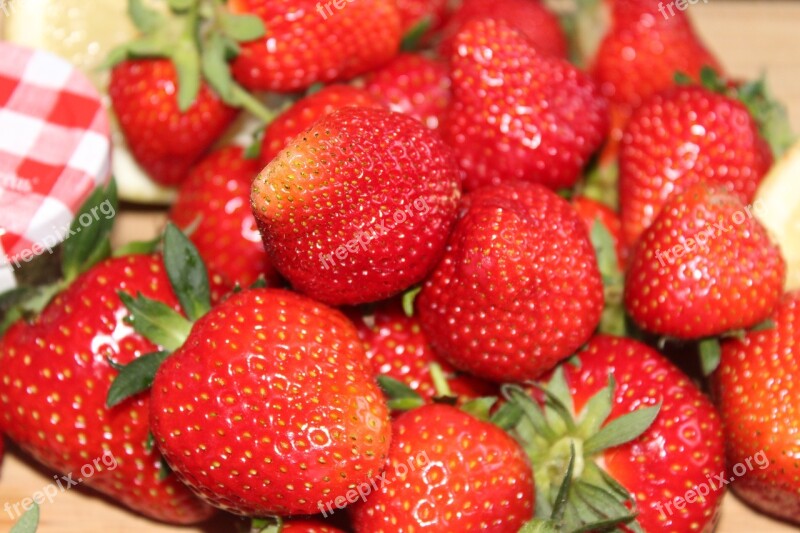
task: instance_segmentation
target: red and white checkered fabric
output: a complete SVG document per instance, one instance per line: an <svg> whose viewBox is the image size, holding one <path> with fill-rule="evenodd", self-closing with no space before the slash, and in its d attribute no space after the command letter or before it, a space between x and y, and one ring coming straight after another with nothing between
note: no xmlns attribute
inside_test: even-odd
<svg viewBox="0 0 800 533"><path fill-rule="evenodd" d="M51 53L0 42L0 270L0 291L8 288L9 265L31 251L34 245L63 240L76 211L96 187L107 182L110 176L110 135L108 118L97 92L89 80L65 60Z"/></svg>

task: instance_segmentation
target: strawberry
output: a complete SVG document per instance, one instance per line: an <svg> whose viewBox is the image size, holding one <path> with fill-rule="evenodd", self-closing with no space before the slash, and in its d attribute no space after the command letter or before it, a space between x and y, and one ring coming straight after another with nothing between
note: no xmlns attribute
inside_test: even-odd
<svg viewBox="0 0 800 533"><path fill-rule="evenodd" d="M717 60L706 48L694 30L686 13L677 9L665 2L666 6L652 0L612 0L611 5L611 25L601 42L591 63L590 72L601 88L603 95L610 101L612 121L612 144L618 142L625 124L631 112L650 96L673 86L676 72L680 72L699 80L701 68L706 67L721 70ZM665 15L667 9L671 10L670 16Z"/></svg>
<svg viewBox="0 0 800 533"><path fill-rule="evenodd" d="M794 377L800 376L800 362L796 351L800 338L800 293L794 292L785 295L772 317L772 328L747 332L742 339L733 339L723 342L719 367L712 377L712 385L723 422L728 466L737 476L731 488L744 500L761 511L800 525L800 466L796 458L800 450L796 436L800 428L800 419L797 415L797 407L800 403L800 389L794 385Z"/></svg>
<svg viewBox="0 0 800 533"><path fill-rule="evenodd" d="M456 374L453 368L439 359L431 347L423 332L418 318L406 316L398 300L391 300L378 305L370 315L357 315L352 317L363 343L368 358L376 374L387 376L406 385L426 400L431 400L438 395L430 369L432 363L440 364L452 393L464 399L488 396L497 393L491 385L471 376Z"/></svg>
<svg viewBox="0 0 800 533"><path fill-rule="evenodd" d="M298 101L267 126L262 143L260 159L262 168L267 165L293 140L312 126L317 121L337 109L348 106L373 107L381 107L379 101L362 89L344 85L330 85Z"/></svg>
<svg viewBox="0 0 800 533"><path fill-rule="evenodd" d="M160 469L164 461L157 452L148 446L149 422L149 398L141 394L110 408L105 405L112 380L117 373L111 364L126 364L160 348L132 329L126 321L127 312L116 291L121 290L159 298L172 308L177 308L177 301L170 287L161 258L154 256L139 255L107 260L80 276L48 305L39 317L31 322L20 321L10 328L0 342L0 402L3 406L3 425L7 433L20 447L49 468L72 477L146 516L169 523L190 524L203 521L212 514L212 508L200 503L174 476L161 480ZM89 477L80 469L91 462L95 472Z"/></svg>
<svg viewBox="0 0 800 533"><path fill-rule="evenodd" d="M284 521L282 528L280 529L280 533L344 533L341 529L331 526L322 521L314 520L297 519L297 520Z"/></svg>
<svg viewBox="0 0 800 533"><path fill-rule="evenodd" d="M276 268L297 290L328 304L355 304L380 300L401 292L424 278L440 258L454 219L460 193L458 172L451 151L436 134L414 119L381 109L347 107L328 115L295 140L264 169L253 185L252 204L268 252Z"/></svg>
<svg viewBox="0 0 800 533"><path fill-rule="evenodd" d="M401 54L381 68L371 72L364 79L364 86L367 91L393 111L410 115L419 120L431 129L437 129L442 120L450 100L450 83L449 71L446 65L438 61L419 54Z"/></svg>
<svg viewBox="0 0 800 533"><path fill-rule="evenodd" d="M725 185L738 195L745 204L752 200L758 185L772 163L772 156L769 146L759 133L758 125L742 102L700 87L679 87L654 96L638 108L627 125L621 147L619 181L622 224L627 243L632 246L642 233L656 218L671 194L685 191L694 184L700 182Z"/></svg>
<svg viewBox="0 0 800 533"><path fill-rule="evenodd" d="M591 232L594 225L597 222L601 223L609 233L612 238L617 257L620 271L624 271L629 251L622 237L621 222L617 213L609 207L598 201L585 196L574 197L571 203L586 227L587 231Z"/></svg>
<svg viewBox="0 0 800 533"><path fill-rule="evenodd" d="M441 27L447 17L448 5L447 0L396 0L397 9L399 13L401 24L401 34L405 36L412 32L417 31L423 24L424 36L429 36Z"/></svg>
<svg viewBox="0 0 800 533"><path fill-rule="evenodd" d="M196 99L188 109L180 110L176 93L177 78L175 68L171 62L165 59L124 60L112 70L109 92L114 111L132 154L153 179L164 185L173 186L181 182L187 175L191 166L195 164L232 122L237 114L235 109L225 104L206 84L202 84Z"/></svg>
<svg viewBox="0 0 800 533"><path fill-rule="evenodd" d="M443 36L439 49L443 57L448 57L454 52L454 37L471 21L490 18L503 22L521 33L542 54L566 59L568 48L568 42L558 18L539 0L464 0L450 18L442 32Z"/></svg>
<svg viewBox="0 0 800 533"><path fill-rule="evenodd" d="M372 69L391 59L397 52L401 36L400 16L394 0L360 0L356 2L305 0L231 0L227 7L236 14L254 14L261 18L269 32L265 37L242 45L241 53L232 63L234 77L249 89L290 92L304 89L315 83L347 80Z"/></svg>
<svg viewBox="0 0 800 533"><path fill-rule="evenodd" d="M603 305L603 287L594 251L582 222L572 207L564 200L540 185L519 182L480 189L465 197L460 216L441 262L425 284L416 301L424 331L438 353L456 367L487 379L498 381L522 381L536 378L553 367L559 360L570 355L588 339L598 324Z"/></svg>
<svg viewBox="0 0 800 533"><path fill-rule="evenodd" d="M534 492L530 466L520 446L500 428L447 405L428 405L400 415L392 424L393 440L389 453L388 464L377 490L370 492L364 501L353 504L351 514L356 533L385 533L401 531L484 531L516 533L522 524L532 516L534 504Z"/></svg>
<svg viewBox="0 0 800 533"><path fill-rule="evenodd" d="M382 470L389 447L390 435L388 412L354 328L343 314L294 293L272 289L255 289L235 294L196 321L183 345L162 363L154 378L151 394L151 426L156 442L175 474L201 497L213 505L236 514L252 516L310 514L318 511L318 503L341 497L358 484L367 482Z"/></svg>
<svg viewBox="0 0 800 533"><path fill-rule="evenodd" d="M662 355L645 345L630 339L602 335L594 338L573 360L558 367L547 379L546 397L535 403L517 386L506 387L505 393L525 414L514 431L526 449L533 464L538 510L564 507L555 499L566 478L566 513L555 520L560 527L544 531L576 531L581 526L612 518L616 521L631 521L635 517L639 530L629 523L623 530L657 532L713 531L725 488L715 484L715 475L724 475L724 454L720 419L713 405L686 376Z"/></svg>
<svg viewBox="0 0 800 533"><path fill-rule="evenodd" d="M525 180L543 184L551 188L570 187L576 182L589 158L602 142L607 128L606 104L591 79L564 60L543 54L521 34L502 22L487 19L468 22L455 38L452 62L453 99L441 129L443 138L454 147L460 166L466 174L465 187L469 191L483 185L513 180Z"/></svg>
<svg viewBox="0 0 800 533"><path fill-rule="evenodd" d="M669 199L655 222L646 230L633 254L627 276L625 292L625 305L632 318L643 328L654 333L684 339L693 339L718 335L733 330L752 327L766 319L779 301L785 276L785 264L777 247L771 243L765 230L738 198L723 188L697 184Z"/></svg>
<svg viewBox="0 0 800 533"><path fill-rule="evenodd" d="M251 183L261 168L254 160L244 159L243 148L230 146L215 151L202 160L190 173L179 189L177 198L170 212L170 219L183 228L194 228L190 238L197 247L211 274L220 278L223 286L231 290L237 282L242 286L249 286L262 276L271 284L278 283L278 277L265 252L249 203Z"/></svg>

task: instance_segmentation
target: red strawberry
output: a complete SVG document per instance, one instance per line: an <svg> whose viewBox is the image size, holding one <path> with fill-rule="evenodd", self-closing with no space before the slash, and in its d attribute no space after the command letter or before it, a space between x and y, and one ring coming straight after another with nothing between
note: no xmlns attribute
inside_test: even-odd
<svg viewBox="0 0 800 533"><path fill-rule="evenodd" d="M724 493L724 487L714 485L717 475L724 475L723 443L719 416L711 403L687 377L662 355L645 345L630 339L602 335L593 338L585 349L551 375L547 388L551 395L544 413L517 388L506 390L512 400L526 407L527 413L539 412L539 416L526 416L516 428L533 463L538 501L544 498L548 504L536 506L545 509L551 505L567 469L573 446L575 459L567 500L570 504L563 520L568 526L558 531L575 531L580 524L602 517L573 512L578 508L594 513L605 508L627 514L633 509L642 531L677 533L691 531L712 532ZM564 408L559 413L554 407L556 401Z"/></svg>
<svg viewBox="0 0 800 533"><path fill-rule="evenodd" d="M624 272L628 254L628 250L622 237L621 222L619 217L616 212L606 205L599 202L588 197L580 196L572 199L572 205L584 223L588 231L591 232L594 225L598 221L604 226L611 236L616 250L620 270Z"/></svg>
<svg viewBox="0 0 800 533"><path fill-rule="evenodd" d="M298 101L268 125L265 131L260 158L262 168L267 165L293 140L312 126L317 121L337 109L348 106L373 107L381 107L380 102L362 89L344 85L332 85L323 88L317 92Z"/></svg>
<svg viewBox="0 0 800 533"><path fill-rule="evenodd" d="M410 115L419 120L432 129L438 129L450 101L450 83L449 70L445 64L418 54L401 54L385 66L368 74L364 80L366 90L393 111Z"/></svg>
<svg viewBox="0 0 800 533"><path fill-rule="evenodd" d="M297 519L284 522L283 526L280 530L280 533L344 533L341 529L331 526L322 521Z"/></svg>
<svg viewBox="0 0 800 533"><path fill-rule="evenodd" d="M731 488L745 501L762 511L800 525L800 465L797 460L800 450L797 435L800 430L800 416L796 413L800 401L800 388L794 384L794 377L800 377L800 359L796 348L800 343L800 293L794 292L786 295L772 317L774 325L771 329L747 332L742 340L733 339L723 343L720 365L712 381L724 428L728 465L737 477Z"/></svg>
<svg viewBox="0 0 800 533"><path fill-rule="evenodd" d="M318 511L318 504L345 495L350 488L366 482L381 472L389 449L390 431L388 413L353 325L340 313L301 296L282 290L258 289L237 293L195 322L186 342L160 366L153 382L151 403L152 429L157 443L174 472L205 501L233 513L253 516L310 514Z"/></svg>
<svg viewBox="0 0 800 533"><path fill-rule="evenodd" d="M237 282L242 286L249 286L263 275L269 283L277 283L278 276L266 255L249 203L251 185L260 168L254 160L244 159L242 148L231 146L215 151L198 164L191 172L180 188L177 199L170 212L170 219L180 227L187 228L197 224L190 236L191 240L197 247L211 274L220 277L224 286L230 290Z"/></svg>
<svg viewBox="0 0 800 533"><path fill-rule="evenodd" d="M242 45L241 54L233 61L232 70L237 80L249 89L290 92L306 88L315 83L349 79L378 66L392 58L397 52L401 36L400 17L394 0L365 0L342 2L310 0L233 0L227 5L235 13L256 15L262 19L268 31L265 37Z"/></svg>
<svg viewBox="0 0 800 533"><path fill-rule="evenodd" d="M612 126L612 140L618 140L631 112L649 96L673 86L676 72L680 72L697 79L702 68L707 66L719 71L720 67L713 55L707 50L695 32L686 13L673 8L668 2L660 3L651 0L613 0L611 12L611 27L601 42L592 63L590 71L611 104ZM665 14L667 9L671 10L670 17Z"/></svg>
<svg viewBox="0 0 800 533"><path fill-rule="evenodd" d="M123 61L112 70L109 92L114 111L132 154L153 179L164 185L175 186L188 175L189 170L221 135L237 115L236 109L227 106L204 82L194 103L184 112L180 111L176 94L177 80L175 69L172 63L165 59Z"/></svg>
<svg viewBox="0 0 800 533"><path fill-rule="evenodd" d="M267 166L254 183L252 198L253 208L268 251L277 269L300 291L328 304L354 304L380 300L398 293L423 279L439 260L453 222L460 193L457 169L450 150L436 134L414 119L385 110L349 107L337 111L318 122L302 136L296 139Z"/></svg>
<svg viewBox="0 0 800 533"><path fill-rule="evenodd" d="M111 381L117 374L108 359L124 365L158 347L133 330L125 320L127 313L117 294L119 290L155 297L177 309L177 301L170 287L161 259L153 256L129 256L107 261L86 272L52 302L33 323L19 322L10 328L0 342L0 401L3 406L3 424L7 433L20 447L53 470L67 474L119 502L149 517L174 524L191 524L206 520L213 510L201 503L172 475L161 481L159 472L163 461L157 451L147 449L149 430L149 397L140 394L112 408L105 407ZM80 469L91 462L95 471L90 478Z"/></svg>
<svg viewBox="0 0 800 533"><path fill-rule="evenodd" d="M594 251L582 222L568 202L540 185L517 183L479 189L466 197L460 210L461 215L451 236L443 259L426 283L417 299L417 307L424 330L437 352L456 367L487 379L498 381L522 381L536 378L553 367L559 360L570 355L589 338L598 324L603 306L603 287Z"/></svg>
<svg viewBox="0 0 800 533"><path fill-rule="evenodd" d="M547 56L539 51L519 33L503 23L492 20L479 20L468 23L455 39L452 62L453 100L442 128L443 138L454 147L460 165L466 174L465 189L471 190L483 185L515 180L525 180L543 184L551 188L570 187L576 182L589 158L602 142L607 128L606 105L590 78L564 60Z"/></svg>
<svg viewBox="0 0 800 533"><path fill-rule="evenodd" d="M539 52L546 55L562 58L567 56L568 42L558 18L539 0L464 0L450 18L444 30L440 50L443 56L448 57L454 52L453 38L471 21L490 18L500 21L512 27L524 35Z"/></svg>
<svg viewBox="0 0 800 533"><path fill-rule="evenodd" d="M772 163L772 156L769 146L759 133L758 126L744 105L736 100L700 87L679 87L653 97L637 109L626 127L620 154L620 194L623 229L628 244L632 245L645 229L655 220L670 194L686 191L693 184L700 182L725 185L738 195L743 202L752 201L756 188Z"/></svg>
<svg viewBox="0 0 800 533"><path fill-rule="evenodd" d="M625 291L625 303L630 316L643 328L657 334L686 339L692 339L718 335L731 330L751 327L766 319L780 299L785 275L785 264L777 247L771 243L765 230L755 218L753 212L726 190L699 184L670 198L659 216L645 233L634 251L628 272Z"/></svg>
<svg viewBox="0 0 800 533"><path fill-rule="evenodd" d="M453 407L445 405L428 405L403 414L393 422L393 440L389 454L388 464L377 490L370 491L365 501L354 504L351 513L356 533L392 533L400 531L489 531L497 533L516 533L522 524L532 516L534 504L534 490L530 466L520 446L498 426L477 419Z"/></svg>
<svg viewBox="0 0 800 533"><path fill-rule="evenodd" d="M447 364L439 360L422 331L421 325L416 317L407 317L398 300L392 300L378 306L372 314L355 316L354 320L368 357L376 374L387 376L403 383L427 400L431 400L438 395L430 371L430 363L439 363L445 373L449 387L454 394L465 399L494 395L496 391L492 385L470 376L456 374L454 369Z"/></svg>
<svg viewBox="0 0 800 533"><path fill-rule="evenodd" d="M426 27L425 36L430 35L441 27L447 16L447 10L448 4L447 0L396 0L396 5L400 16L401 24L401 31L402 35L406 35L417 28L419 24L425 23Z"/></svg>

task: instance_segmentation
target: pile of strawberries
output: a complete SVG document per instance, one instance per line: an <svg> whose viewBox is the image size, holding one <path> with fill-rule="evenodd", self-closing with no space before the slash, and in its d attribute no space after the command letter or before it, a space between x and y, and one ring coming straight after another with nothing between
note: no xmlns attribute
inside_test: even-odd
<svg viewBox="0 0 800 533"><path fill-rule="evenodd" d="M143 37L111 53L110 100L133 155L157 182L180 187L163 239L110 251L103 221L65 243L62 280L53 286L21 289L3 297L6 313L0 349L1 430L37 461L65 475L110 452L119 467L99 471L84 483L146 517L173 524L198 524L223 509L221 532L240 526L289 532L444 532L713 531L727 484L756 509L800 524L800 391L792 383L800 374L800 293L783 293L787 264L756 216L755 191L788 140L761 82L726 81L722 67L696 36L683 10L665 17L654 0L589 2L562 20L536 0L466 0L453 10L442 0L171 1L169 17L132 0L129 11ZM241 108L267 123L250 148L217 143ZM263 93L285 95L281 113L264 105ZM95 193L85 208L114 197L113 186ZM602 32L600 9L611 23Z"/></svg>

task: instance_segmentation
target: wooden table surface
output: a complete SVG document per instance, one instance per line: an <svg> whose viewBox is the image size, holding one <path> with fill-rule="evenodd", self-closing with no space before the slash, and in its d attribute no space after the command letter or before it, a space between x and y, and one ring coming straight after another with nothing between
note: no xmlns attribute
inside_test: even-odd
<svg viewBox="0 0 800 533"><path fill-rule="evenodd" d="M800 131L800 12L800 2L782 1L750 1L700 0L687 8L701 34L732 75L751 78L766 72L775 95L787 104L795 131ZM58 495L52 503L45 503L41 510L40 533L106 533L149 532L156 533L173 531L217 533L230 531L229 526L217 522L202 528L178 528L160 525L134 515L110 503L89 490L75 488ZM41 489L51 481L53 473L33 465L19 456L14 449L5 458L0 475L0 505L17 502ZM774 521L753 512L729 493L725 501L718 533L783 533L800 529ZM129 209L121 213L115 236L116 243L155 236L163 225L163 214L157 211ZM13 522L5 512L0 512L0 530L7 531Z"/></svg>

